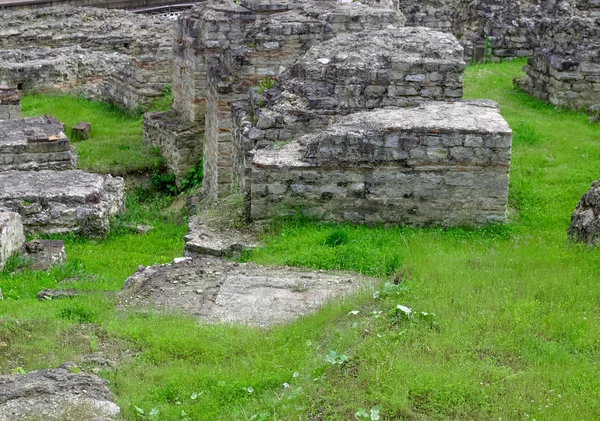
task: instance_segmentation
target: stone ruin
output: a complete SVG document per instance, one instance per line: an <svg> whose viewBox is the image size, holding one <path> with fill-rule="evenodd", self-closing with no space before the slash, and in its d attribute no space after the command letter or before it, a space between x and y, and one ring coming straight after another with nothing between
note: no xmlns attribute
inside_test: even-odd
<svg viewBox="0 0 600 421"><path fill-rule="evenodd" d="M12 170L26 171L31 170L62 170L75 169L77 165L77 156L67 137L64 133L62 124L56 119L49 116L35 117L13 120L0 120L0 172Z"/></svg>
<svg viewBox="0 0 600 421"><path fill-rule="evenodd" d="M600 181L595 181L590 190L583 195L578 204L571 217L571 223L568 229L568 236L571 241L584 243L591 246L596 246L600 241Z"/></svg>
<svg viewBox="0 0 600 421"><path fill-rule="evenodd" d="M35 370L24 375L20 374L0 375L0 420L5 421L40 420L82 420L110 421L119 419L120 408L114 403L106 381L94 375L82 372L80 368L71 363L66 363L55 369Z"/></svg>
<svg viewBox="0 0 600 421"><path fill-rule="evenodd" d="M391 2L374 2L376 6L359 3L339 3L334 0L320 1L244 1L239 5L229 1L205 1L180 17L175 26L174 44L173 109L169 115L149 115L144 120L144 140L150 145L160 147L171 171L178 176L178 182L204 155L205 192L211 196L225 196L230 193L224 185L230 186L232 157L231 147L232 135L231 105L234 101L247 96L248 88L266 77L274 77L290 65L313 45L343 33L382 29L390 25L401 26L404 20L402 14L393 9ZM221 169L217 177L216 166Z"/></svg>
<svg viewBox="0 0 600 421"><path fill-rule="evenodd" d="M600 112L600 19L576 17L554 21L547 27L542 41L542 45L529 60L525 68L526 78L518 84L524 91L537 98L556 106L577 109L585 109L593 114Z"/></svg>
<svg viewBox="0 0 600 421"><path fill-rule="evenodd" d="M4 80L26 92L68 92L82 95L89 99L100 100L131 110L147 108L154 99L162 95L164 88L170 84L172 71L172 23L168 20L157 20L147 16L124 11L89 8L54 7L41 9L10 11L0 11L0 80Z"/></svg>
<svg viewBox="0 0 600 421"><path fill-rule="evenodd" d="M588 17L598 16L600 8L596 0L527 0L521 1L499 0L394 0L407 19L407 26L424 26L440 31L453 33L458 39L465 49L465 57L476 61L493 60L531 56L540 45L541 34L548 23L557 19L579 16Z"/></svg>
<svg viewBox="0 0 600 421"><path fill-rule="evenodd" d="M0 85L0 120L7 120L19 118L21 117L21 113L20 98L16 86L8 86L4 80Z"/></svg>
<svg viewBox="0 0 600 421"><path fill-rule="evenodd" d="M415 226L438 225L450 226L463 225L476 226L505 221L512 133L495 105L480 102L450 103L429 102L414 108L386 109L351 114L338 120L323 131L301 137L278 148L267 148L256 151L252 160L250 192L250 218L256 221L267 221L277 216L294 214L298 208L307 216L321 220L367 224L398 224Z"/></svg>
<svg viewBox="0 0 600 421"><path fill-rule="evenodd" d="M286 213L298 206L317 219L371 223L404 223L414 225L478 225L505 220L511 133L496 107L487 103L461 103L464 65L463 49L453 35L424 28L405 28L403 15L386 2L373 4L326 2L250 2L239 5L224 0L204 3L181 17L175 29L175 73L173 81L174 103L170 113L147 115L144 122L145 141L161 147L181 177L191 166L190 149L204 160L203 196L210 201L225 198L235 191L244 194L248 218L261 222Z"/></svg>
<svg viewBox="0 0 600 421"><path fill-rule="evenodd" d="M54 233L77 232L93 237L100 237L109 233L109 219L124 208L124 183L121 177L114 178L109 175L93 174L78 170L56 171L43 170L41 171L12 171L0 172L0 209L20 213L26 231L36 233Z"/></svg>

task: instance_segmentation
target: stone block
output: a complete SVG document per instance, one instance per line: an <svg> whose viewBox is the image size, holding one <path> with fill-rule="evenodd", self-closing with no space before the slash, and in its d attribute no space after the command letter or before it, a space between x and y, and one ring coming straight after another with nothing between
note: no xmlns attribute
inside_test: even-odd
<svg viewBox="0 0 600 421"><path fill-rule="evenodd" d="M0 270L3 268L8 258L22 249L25 242L25 237L23 229L22 220L21 216L17 213L4 211L0 210Z"/></svg>
<svg viewBox="0 0 600 421"><path fill-rule="evenodd" d="M595 181L590 190L583 195L578 204L571 217L571 222L568 231L568 236L571 241L584 243L595 247L600 241L600 181Z"/></svg>
<svg viewBox="0 0 600 421"><path fill-rule="evenodd" d="M72 127L71 135L72 140L76 141L79 140L85 140L89 139L90 134L91 130L91 124L88 122L80 122Z"/></svg>
<svg viewBox="0 0 600 421"><path fill-rule="evenodd" d="M76 169L77 156L67 137L64 133L62 124L55 118L48 116L43 117L33 117L21 119L0 121L0 172L12 170L42 170L47 169L60 170Z"/></svg>
<svg viewBox="0 0 600 421"><path fill-rule="evenodd" d="M456 102L429 102L413 108L391 108L369 112L361 112L338 118L336 122L322 132L304 136L277 149L259 149L253 156L250 186L250 217L262 223L299 208L306 214L321 220L358 223L380 222L386 224L404 224L416 226L439 225L462 225L477 226L504 221L507 203L509 163L512 133L495 104L488 101ZM317 176L307 178L308 171ZM277 189L266 188L276 183ZM257 180L269 180L268 185Z"/></svg>
<svg viewBox="0 0 600 421"><path fill-rule="evenodd" d="M0 173L0 209L20 213L26 231L36 233L53 233L76 232L93 237L100 237L109 233L109 219L124 209L124 183L121 177L114 178L109 175L92 174L79 170L57 171L41 170L43 171L9 171Z"/></svg>

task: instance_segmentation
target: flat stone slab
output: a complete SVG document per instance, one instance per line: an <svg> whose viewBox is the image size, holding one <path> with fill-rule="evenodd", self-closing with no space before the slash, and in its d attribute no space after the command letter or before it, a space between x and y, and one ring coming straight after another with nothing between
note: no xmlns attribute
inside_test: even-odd
<svg viewBox="0 0 600 421"><path fill-rule="evenodd" d="M0 171L19 170L25 171L32 170L42 170L46 169L61 170L75 169L77 165L77 156L64 131L62 124L56 119L50 116L45 116L11 120L0 120Z"/></svg>
<svg viewBox="0 0 600 421"><path fill-rule="evenodd" d="M33 420L56 421L67 419L75 419L83 421L101 420L105 421L116 420L121 409L111 400L111 396L104 380L96 376L84 373L72 363L65 363L58 368L33 371L24 375L16 374L0 376L0 421L14 421Z"/></svg>
<svg viewBox="0 0 600 421"><path fill-rule="evenodd" d="M184 237L185 243L184 252L186 256L191 257L204 256L231 257L237 255L246 250L251 250L260 246L259 241L253 233L229 228L221 228L211 223L210 219L203 214L191 216L188 226L188 234Z"/></svg>
<svg viewBox="0 0 600 421"><path fill-rule="evenodd" d="M177 259L171 264L146 267L140 267L137 272L126 280L120 295L120 303L125 306L148 306L162 310L187 313L204 322L238 323L265 327L290 321L315 311L328 301L373 284L377 281L353 273L312 271L282 267L264 267L249 263L241 264L217 258L207 257L195 259Z"/></svg>
<svg viewBox="0 0 600 421"><path fill-rule="evenodd" d="M25 242L25 238L23 230L22 219L18 213L12 212L4 212L0 211L0 271L4 266L6 260L14 254L21 250Z"/></svg>
<svg viewBox="0 0 600 421"><path fill-rule="evenodd" d="M109 230L109 218L122 211L124 207L124 182L122 178L108 175L94 174L79 170L67 171L10 171L0 173L0 209L20 213L26 231L37 233L54 233L77 232L94 237L104 236Z"/></svg>

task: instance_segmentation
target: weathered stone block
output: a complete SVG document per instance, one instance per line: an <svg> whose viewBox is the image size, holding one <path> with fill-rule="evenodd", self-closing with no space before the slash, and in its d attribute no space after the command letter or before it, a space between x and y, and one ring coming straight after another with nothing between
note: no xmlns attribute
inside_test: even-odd
<svg viewBox="0 0 600 421"><path fill-rule="evenodd" d="M71 136L72 134L72 140L85 140L89 139L90 134L91 130L91 124L88 122L82 122L78 123L72 127Z"/></svg>
<svg viewBox="0 0 600 421"><path fill-rule="evenodd" d="M600 180L593 183L591 189L583 195L578 204L571 217L571 223L568 229L568 236L571 241L578 242L582 242L592 246L597 245L600 241Z"/></svg>
<svg viewBox="0 0 600 421"><path fill-rule="evenodd" d="M0 120L6 120L20 118L21 116L20 98L19 98L16 86L7 86L5 82L1 82L0 85Z"/></svg>
<svg viewBox="0 0 600 421"><path fill-rule="evenodd" d="M338 120L323 132L302 137L279 148L257 150L253 157L250 190L251 219L265 221L279 215L293 214L299 206L305 214L321 220L346 221L361 223L407 224L415 226L436 225L480 225L504 221L507 203L509 164L512 132L500 114L496 105L488 101L451 103L439 102L426 103L414 108L389 109L351 114ZM431 149L432 136L438 145Z"/></svg>
<svg viewBox="0 0 600 421"><path fill-rule="evenodd" d="M20 251L25 243L25 237L23 229L22 220L19 214L14 212L0 211L0 271L4 266L7 259L17 252Z"/></svg>
<svg viewBox="0 0 600 421"><path fill-rule="evenodd" d="M105 236L109 230L109 219L124 209L124 183L121 177L114 178L109 175L92 174L80 170L58 171L42 171L9 171L0 173L0 209L19 213L22 217L25 230L29 232L46 233L78 232L92 237Z"/></svg>
<svg viewBox="0 0 600 421"><path fill-rule="evenodd" d="M66 170L76 168L77 156L68 139L64 134L62 124L55 118L48 116L42 117L33 117L15 120L0 120L0 172L12 170L41 170L45 169Z"/></svg>

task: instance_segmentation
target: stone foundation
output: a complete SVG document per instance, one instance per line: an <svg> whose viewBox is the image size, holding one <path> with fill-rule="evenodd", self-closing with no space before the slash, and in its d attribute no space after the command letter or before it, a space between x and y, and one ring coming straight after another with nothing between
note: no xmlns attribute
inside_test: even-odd
<svg viewBox="0 0 600 421"><path fill-rule="evenodd" d="M91 237L105 236L109 230L109 219L124 209L124 183L122 178L108 175L91 174L80 170L58 171L44 171L10 171L0 173L0 210L12 211L21 214L25 231L44 234L51 233L78 232Z"/></svg>
<svg viewBox="0 0 600 421"><path fill-rule="evenodd" d="M172 25L168 20L162 21L124 11L83 8L56 7L46 8L42 11L0 11L0 80L5 80L27 92L66 92L81 94L90 99L105 101L130 110L147 108L155 97L161 96L163 88L170 84L172 71Z"/></svg>
<svg viewBox="0 0 600 421"><path fill-rule="evenodd" d="M21 217L18 213L2 211L0 211L0 270L2 270L8 258L22 249L25 243L25 239Z"/></svg>
<svg viewBox="0 0 600 421"><path fill-rule="evenodd" d="M457 103L436 103L430 102L415 108L382 110L352 114L341 118L324 132L306 136L275 149L257 150L252 163L251 200L251 219L264 222L276 216L295 214L299 208L306 216L322 220L374 224L403 224L415 226L440 225L462 225L475 226L505 221L512 133L495 104L487 102Z"/></svg>
<svg viewBox="0 0 600 421"><path fill-rule="evenodd" d="M63 126L58 120L49 116L43 117L33 117L16 120L8 120L0 121L0 172L12 170L43 170L47 169L60 170L76 169L77 155L63 131Z"/></svg>
<svg viewBox="0 0 600 421"><path fill-rule="evenodd" d="M178 185L184 179L190 169L199 164L202 158L202 153L204 130L195 123L185 120L173 111L164 113L162 112L148 113L144 114L143 121L143 138L145 143L150 146L159 148L163 157L165 158L169 172L175 175Z"/></svg>
<svg viewBox="0 0 600 421"><path fill-rule="evenodd" d="M5 120L16 119L21 117L21 113L20 100L16 87L8 86L4 83L0 85L0 120Z"/></svg>
<svg viewBox="0 0 600 421"><path fill-rule="evenodd" d="M299 269L257 266L251 263L238 263L222 259L205 257L193 259L177 259L172 264L141 267L125 281L119 296L121 305L134 308L143 306L170 312L184 312L203 322L241 324L265 327L288 322L316 311L327 302L375 284L377 281L353 273L341 272L306 271Z"/></svg>
<svg viewBox="0 0 600 421"><path fill-rule="evenodd" d="M600 45L598 41L600 37L600 19L571 18L555 22L547 29L542 42L543 46L529 60L525 68L526 76L525 80L520 83L520 87L526 92L533 96L556 106L577 109L585 108L591 112L600 108Z"/></svg>

